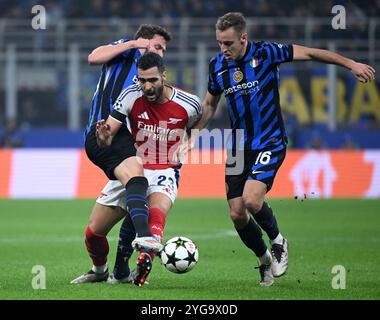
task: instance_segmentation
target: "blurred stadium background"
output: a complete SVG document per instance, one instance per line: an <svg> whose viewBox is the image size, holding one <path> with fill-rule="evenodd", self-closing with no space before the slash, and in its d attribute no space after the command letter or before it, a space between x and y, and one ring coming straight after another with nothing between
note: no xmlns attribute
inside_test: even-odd
<svg viewBox="0 0 380 320"><path fill-rule="evenodd" d="M122 0L1 0L0 5L0 218L0 268L5 271L0 276L0 299L292 299L379 299L379 262L380 134L380 81L360 85L348 70L315 62L283 64L280 71L282 109L290 141L288 155L269 194L270 202L290 243L290 267L287 276L277 280L275 286L263 291L257 285L259 277L252 253L242 245L229 219L227 203L224 199L224 164L187 164L183 167L179 194L179 198L168 217L165 238L181 235L190 237L200 248L200 264L189 274L179 277L159 268L157 259L148 286L139 289L129 286L111 286L102 285L73 287L69 281L88 269L90 261L83 245L83 233L95 199L106 182L104 174L89 162L83 150L83 132L101 67L88 66L87 56L96 47L124 37L132 37L140 23L156 23L164 26L174 35L166 54L170 82L203 97L207 86L208 59L218 51L214 33L215 18L229 11L241 11L247 16L250 40L266 40L332 49L351 58L371 65L380 72L380 1L225 0L221 1L202 0L142 0L136 1ZM335 3L346 7L347 30L333 30L331 26L331 9ZM31 286L32 265L43 265L47 271L47 290L33 290ZM343 265L347 271L347 290L333 290L331 284L333 265ZM46 7L47 21L46 30L33 30L31 8L37 4ZM229 127L224 100L208 129ZM114 259L118 230L116 226L109 235L111 264ZM303 201L310 197L342 199ZM213 158L220 158L221 150L214 150Z"/></svg>
<svg viewBox="0 0 380 320"><path fill-rule="evenodd" d="M207 86L208 59L218 52L214 31L215 19L229 10L242 11L248 18L248 29L251 40L266 40L332 49L351 58L371 65L377 69L380 65L380 1L325 1L319 2L291 0L285 3L281 1L202 1L198 0L158 1L53 0L49 1L0 1L0 145L4 148L19 148L13 152L7 151L0 152L1 164L0 196L27 197L23 190L17 190L24 182L16 177L26 176L22 168L27 164L36 166L36 170L28 170L31 180L46 166L55 172L58 166L63 173L56 187L46 186L47 197L95 196L105 180L85 184L93 174L99 176L96 171L84 172L83 168L91 167L83 153L74 151L83 147L83 132L88 116L91 101L101 68L87 65L87 56L96 47L124 37L132 37L141 23L156 23L167 27L173 36L166 55L171 83L203 97ZM325 182L313 180L311 184L321 184L319 194L327 196L380 196L380 188L375 181L380 155L376 150L380 148L380 81L364 85L357 82L349 71L316 62L282 64L280 76L281 83L280 90L283 114L290 139L290 150L318 150L322 152L311 154L292 152L283 169L284 177L280 177L273 195L288 196L298 193L308 193L301 181L295 182L297 172L291 177L292 165L305 156L309 157L298 171L308 170L310 163L320 163L312 169L314 176L326 174ZM35 4L44 5L47 16L46 30L34 30L31 25L31 9ZM334 30L331 25L332 16L331 9L334 4L345 5L347 19L345 30ZM223 100L209 128L229 128L225 104ZM224 183L213 193L201 191L197 194L186 190L197 188L185 179L180 195L223 196ZM359 180L348 191L344 174L354 168ZM348 150L353 153L335 155L325 150ZM44 190L37 191L31 197L44 196ZM350 163L346 161L348 155L357 160ZM53 152L51 148L67 148ZM53 192L59 184L61 192ZM60 161L48 161L49 157Z"/></svg>

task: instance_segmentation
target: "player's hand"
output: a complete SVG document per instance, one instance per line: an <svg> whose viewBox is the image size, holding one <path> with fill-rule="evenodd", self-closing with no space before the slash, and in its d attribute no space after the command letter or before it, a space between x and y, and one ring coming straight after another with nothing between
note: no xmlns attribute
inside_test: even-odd
<svg viewBox="0 0 380 320"><path fill-rule="evenodd" d="M186 139L183 143L180 144L173 154L172 158L172 162L175 163L185 162L184 161L186 154L194 148L194 144L190 138L190 140Z"/></svg>
<svg viewBox="0 0 380 320"><path fill-rule="evenodd" d="M375 69L368 65L356 62L354 62L351 68L351 71L356 78L361 82L366 83L375 79Z"/></svg>
<svg viewBox="0 0 380 320"><path fill-rule="evenodd" d="M140 38L136 40L135 41L135 45L137 49L148 49L150 45L150 40L141 38Z"/></svg>
<svg viewBox="0 0 380 320"><path fill-rule="evenodd" d="M140 145L139 145L136 143L134 143L134 146L138 154L142 157L143 157L145 149L144 151L144 148Z"/></svg>
<svg viewBox="0 0 380 320"><path fill-rule="evenodd" d="M107 122L103 119L96 123L96 134L97 144L101 147L105 147L109 145L109 143L108 141L110 137L110 126L105 123Z"/></svg>

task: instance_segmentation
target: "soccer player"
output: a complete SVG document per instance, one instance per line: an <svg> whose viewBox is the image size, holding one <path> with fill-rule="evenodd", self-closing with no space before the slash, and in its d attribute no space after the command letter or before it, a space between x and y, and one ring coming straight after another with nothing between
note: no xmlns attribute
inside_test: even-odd
<svg viewBox="0 0 380 320"><path fill-rule="evenodd" d="M242 241L259 258L260 286L271 286L274 282L274 277L280 277L286 272L288 265L288 243L281 233L272 209L265 200L266 193L271 189L276 174L285 158L287 139L281 114L278 87L279 64L299 60L313 60L325 63L330 63L345 67L361 82L373 81L375 71L372 67L352 60L330 51L296 45L289 45L266 42L254 42L248 40L245 18L241 13L232 12L226 14L218 19L216 25L216 37L221 53L210 60L208 90L203 102L203 117L193 128L203 129L215 113L222 92L225 96L232 128L232 149L244 157L244 171L240 174L226 175L225 180L231 219ZM261 228L269 235L271 246L271 254L262 237ZM238 141L236 133L239 128L244 132L243 141ZM194 143L195 135L186 148L191 148ZM240 142L244 147L239 150ZM227 158L226 172L229 167Z"/></svg>
<svg viewBox="0 0 380 320"><path fill-rule="evenodd" d="M125 188L128 195L126 199L136 232L135 246L149 248L158 252L163 246L152 235L148 223L148 209L146 203L146 193L148 186L147 180L144 176L142 164L137 157L133 139L126 125L122 126L112 145L106 148L101 148L97 145L96 136L96 123L102 119L106 119L112 110L112 106L122 91L130 85L137 82L136 60L147 51L155 52L162 56L166 48L166 42L171 40L170 34L163 28L159 26L142 24L136 33L133 40L124 39L114 42L110 45L97 47L89 56L87 61L91 64L103 64L102 70L93 99L88 123L85 133L85 147L88 158L105 172L108 178L112 180L119 180ZM74 283L105 281L108 277L107 255L109 250L106 235L114 224L114 219L122 219L113 209L95 204L85 233L86 237L85 244L93 263L92 270L72 281ZM143 214L132 214L139 209Z"/></svg>
<svg viewBox="0 0 380 320"><path fill-rule="evenodd" d="M139 84L133 85L124 90L114 105L114 109L106 121L99 122L97 126L97 134L100 146L109 146L113 144L118 133L128 117L131 132L141 154L144 166L144 173L149 182L148 197L150 212L154 212L154 217L149 224L153 235L162 241L166 217L176 197L178 185L180 163L172 161L173 155L184 137L187 128L191 128L195 122L199 120L201 112L200 100L198 97L166 84L166 74L162 58L157 54L150 52L143 55L137 62ZM153 255L147 252L142 252L138 260L142 260L137 275L129 272L128 261L133 251L131 244L135 235L135 231L128 214L122 225L115 268L108 281L112 283L133 282L138 285L143 285L151 269ZM97 203L106 206L116 207L127 211L125 199L127 195L124 187L117 181L110 181L103 190L101 196L97 199Z"/></svg>

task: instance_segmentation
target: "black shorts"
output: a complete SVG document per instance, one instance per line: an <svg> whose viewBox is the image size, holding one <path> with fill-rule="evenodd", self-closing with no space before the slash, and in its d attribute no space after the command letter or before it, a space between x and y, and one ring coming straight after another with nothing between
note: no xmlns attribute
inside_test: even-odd
<svg viewBox="0 0 380 320"><path fill-rule="evenodd" d="M118 180L114 175L114 169L123 161L128 158L136 155L136 151L133 138L131 134L127 128L123 126L120 129L113 139L112 143L109 147L102 148L98 146L95 133L95 125L93 125L90 130L86 136L85 143L85 147L86 153L89 159L96 165L101 168L110 180Z"/></svg>
<svg viewBox="0 0 380 320"><path fill-rule="evenodd" d="M239 160L235 163L230 164L232 159L227 159L225 180L226 186L227 199L231 199L242 196L245 184L247 180L257 180L266 184L267 188L267 192L272 188L273 182L276 174L283 162L286 154L286 146L282 144L278 146L269 146L257 151L244 151L239 154L241 155L234 155L239 157ZM241 169L239 174L231 174L231 168L240 162L241 164Z"/></svg>

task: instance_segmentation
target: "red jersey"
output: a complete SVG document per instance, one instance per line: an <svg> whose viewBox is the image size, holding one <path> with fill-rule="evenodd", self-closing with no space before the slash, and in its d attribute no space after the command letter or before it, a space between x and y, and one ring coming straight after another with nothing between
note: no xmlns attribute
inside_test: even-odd
<svg viewBox="0 0 380 320"><path fill-rule="evenodd" d="M172 93L170 98L167 102L151 104L145 98L139 84L126 88L120 95L114 105L114 110L111 115L116 120L122 122L126 119L129 124L130 131L143 156L144 168L151 169L163 169L171 167L177 167L180 165L171 161L173 153L177 148L182 140L187 128L191 128L199 118L201 114L201 108L200 99L196 96L174 87L172 87Z"/></svg>

